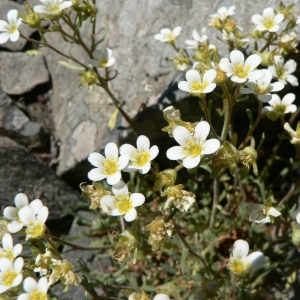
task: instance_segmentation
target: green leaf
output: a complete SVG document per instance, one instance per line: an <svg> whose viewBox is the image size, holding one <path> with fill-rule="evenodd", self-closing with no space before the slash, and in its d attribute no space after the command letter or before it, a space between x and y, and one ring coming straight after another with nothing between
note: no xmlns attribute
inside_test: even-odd
<svg viewBox="0 0 300 300"><path fill-rule="evenodd" d="M83 71L86 69L83 67L74 65L65 61L58 61L58 63L68 68L74 70L78 70Z"/></svg>
<svg viewBox="0 0 300 300"><path fill-rule="evenodd" d="M117 122L117 118L119 110L117 108L112 114L108 122L108 126L110 130L113 130L115 127Z"/></svg>

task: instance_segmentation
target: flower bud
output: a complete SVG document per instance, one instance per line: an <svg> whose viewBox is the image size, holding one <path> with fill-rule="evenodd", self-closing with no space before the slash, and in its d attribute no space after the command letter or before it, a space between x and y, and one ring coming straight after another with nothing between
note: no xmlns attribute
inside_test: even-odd
<svg viewBox="0 0 300 300"><path fill-rule="evenodd" d="M214 69L216 70L217 74L214 80L215 83L220 85L221 84L225 82L227 78L226 72L222 71L217 64Z"/></svg>
<svg viewBox="0 0 300 300"><path fill-rule="evenodd" d="M229 20L229 22L228 20L224 26L224 28L228 33L233 32L234 32L237 26L237 22L232 20Z"/></svg>
<svg viewBox="0 0 300 300"><path fill-rule="evenodd" d="M114 260L115 259L120 263L124 262L125 259L132 253L134 253L134 257L133 262L134 264L136 261L137 250L138 242L135 236L130 233L130 232L126 230L121 234L117 235L116 237L119 241L116 246L112 256Z"/></svg>
<svg viewBox="0 0 300 300"><path fill-rule="evenodd" d="M26 11L26 13L21 13L19 14L22 19L22 22L26 24L32 28L37 28L40 26L41 20L38 13L34 11L30 5L26 3L24 4Z"/></svg>
<svg viewBox="0 0 300 300"><path fill-rule="evenodd" d="M84 78L83 79L81 83L79 84L78 88L81 88L87 85L90 87L91 86L98 82L97 74L91 69L86 72L82 73L79 73L80 76Z"/></svg>
<svg viewBox="0 0 300 300"><path fill-rule="evenodd" d="M292 241L295 246L298 247L298 251L300 252L300 229L297 228L297 224L296 222L292 222L291 224L292 226L292 230L293 232L292 237Z"/></svg>
<svg viewBox="0 0 300 300"><path fill-rule="evenodd" d="M160 190L164 187L167 187L172 186L175 184L177 176L177 172L173 169L167 169L163 171L155 174L155 177L157 177L157 179L154 185L154 191L156 191Z"/></svg>

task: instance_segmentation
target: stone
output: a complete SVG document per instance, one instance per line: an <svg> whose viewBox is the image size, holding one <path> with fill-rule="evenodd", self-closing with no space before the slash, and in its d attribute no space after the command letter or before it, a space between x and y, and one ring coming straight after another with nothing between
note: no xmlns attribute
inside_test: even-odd
<svg viewBox="0 0 300 300"><path fill-rule="evenodd" d="M0 78L1 86L4 92L11 95L21 95L32 90L37 86L41 84L47 83L49 80L49 74L45 64L43 56L40 55L36 56L30 56L25 53L0 52L0 63L1 67L0 72Z"/></svg>
<svg viewBox="0 0 300 300"><path fill-rule="evenodd" d="M22 192L28 195L28 198L32 200L37 198L42 200L44 205L48 206L50 212L49 216L49 220L55 220L57 222L68 214L62 210L64 205L69 205L76 206L76 205L80 199L79 193L77 192L56 176L55 171L43 163L33 154L28 151L25 147L15 144L12 140L10 143L7 137L0 137L0 179L1 177L0 185L1 203L2 207L14 205L14 198L16 194ZM62 224L55 224L61 226Z"/></svg>

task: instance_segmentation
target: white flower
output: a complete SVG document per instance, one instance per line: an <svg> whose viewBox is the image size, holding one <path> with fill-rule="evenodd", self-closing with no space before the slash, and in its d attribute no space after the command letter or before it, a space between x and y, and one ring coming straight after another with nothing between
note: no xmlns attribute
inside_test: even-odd
<svg viewBox="0 0 300 300"><path fill-rule="evenodd" d="M239 239L240 240L235 241L232 252L229 259L228 267L232 272L238 276L243 276L247 274L249 272L261 266L264 262L265 259L264 254L258 251L254 252L249 255L248 254L249 250L249 246L247 241Z"/></svg>
<svg viewBox="0 0 300 300"><path fill-rule="evenodd" d="M256 25L256 30L260 31L264 31L275 32L279 30L279 26L278 24L282 22L284 19L284 15L280 13L280 14L275 15L273 8L270 7L263 10L263 16L256 14L252 16L252 22Z"/></svg>
<svg viewBox="0 0 300 300"><path fill-rule="evenodd" d="M271 217L277 217L281 215L281 214L278 210L273 207L267 206L260 204L253 203L250 205L249 220L249 221L253 221L256 223L267 223L271 222Z"/></svg>
<svg viewBox="0 0 300 300"><path fill-rule="evenodd" d="M113 185L119 182L121 178L121 173L120 171L126 167L129 161L129 157L126 153L118 157L118 149L116 143L108 143L105 148L104 153L105 151L105 157L98 153L94 152L89 155L88 160L92 165L97 168L92 169L88 174L88 178L93 181L100 181L106 178L108 184Z"/></svg>
<svg viewBox="0 0 300 300"><path fill-rule="evenodd" d="M18 296L17 300L29 300L33 299L42 300L47 300L48 282L47 278L45 277L40 278L38 282L33 278L31 277L27 277L23 282L23 289L27 292Z"/></svg>
<svg viewBox="0 0 300 300"><path fill-rule="evenodd" d="M136 144L137 144L137 148L136 148L129 144L125 144L120 147L120 154L122 155L127 154L129 157L129 165L123 170L129 172L137 170L142 174L147 174L150 169L151 165L151 161L158 155L159 151L158 146L152 146L150 149L150 141L146 136L142 135L138 137Z"/></svg>
<svg viewBox="0 0 300 300"><path fill-rule="evenodd" d="M61 13L61 11L72 6L72 1L56 0L39 0L45 5L38 5L34 7L34 11L38 13L42 13L50 15L57 15Z"/></svg>
<svg viewBox="0 0 300 300"><path fill-rule="evenodd" d="M291 137L290 143L293 144L300 144L300 122L298 122L296 129L296 131L293 130L289 124L289 123L286 122L284 125L284 129L288 132Z"/></svg>
<svg viewBox="0 0 300 300"><path fill-rule="evenodd" d="M298 86L298 81L296 77L290 74L296 71L297 64L294 60L290 59L284 65L284 58L281 56L274 56L274 59L275 65L269 66L268 68L271 72L274 78L278 78L279 81L285 84L289 83L294 86Z"/></svg>
<svg viewBox="0 0 300 300"><path fill-rule="evenodd" d="M223 21L224 20L229 16L231 16L235 14L234 9L235 11L235 6L232 6L227 9L226 7L220 7L217 12L217 14L213 14L209 16L213 18L217 18Z"/></svg>
<svg viewBox="0 0 300 300"><path fill-rule="evenodd" d="M7 14L8 24L6 21L0 20L0 31L4 33L0 33L0 44L6 43L9 39L13 42L17 41L19 39L20 33L18 29L22 22L22 18L17 18L18 12L16 9L11 9Z"/></svg>
<svg viewBox="0 0 300 300"><path fill-rule="evenodd" d="M42 201L38 199L33 200L29 205L29 201L28 198L25 193L20 193L16 195L14 200L16 207L14 207L10 206L5 208L3 212L4 217L12 221L7 225L9 232L14 233L18 232L22 229L24 225L21 221L19 217L18 213L20 209L26 206L30 206L33 210L36 215L43 205Z"/></svg>
<svg viewBox="0 0 300 300"><path fill-rule="evenodd" d="M262 78L264 74L261 70L254 70L260 64L262 60L260 56L256 54L250 55L244 62L244 56L242 52L238 50L233 50L230 54L230 58L231 62L222 59L220 63L219 62L219 67L222 71L226 72L228 77L230 77L233 82L241 83L245 82L249 79L250 80L257 80Z"/></svg>
<svg viewBox="0 0 300 300"><path fill-rule="evenodd" d="M277 115L281 116L288 113L292 113L296 111L297 110L297 106L291 103L295 100L295 94L291 93L289 93L284 96L282 100L280 100L279 96L275 94L272 95L272 99L267 103L271 105L272 106L267 106L262 109L262 113L268 113L273 111L278 114Z"/></svg>
<svg viewBox="0 0 300 300"><path fill-rule="evenodd" d="M154 300L170 300L169 296L165 294L159 293L161 294L157 294L153 299Z"/></svg>
<svg viewBox="0 0 300 300"><path fill-rule="evenodd" d="M216 85L215 83L212 83L215 78L217 74L215 70L211 69L205 72L202 79L198 71L197 71L193 69L186 72L186 77L187 81L182 81L178 83L178 88L186 92L188 92L195 96L199 96L202 94L210 93L211 92L215 89Z"/></svg>
<svg viewBox="0 0 300 300"><path fill-rule="evenodd" d="M35 213L33 209L29 206L25 206L19 210L19 217L22 222L26 227L25 234L26 232L26 241L30 238L37 238L43 235L46 229L45 225L44 224L47 219L49 214L49 209L45 206L43 206L39 211L37 215Z"/></svg>
<svg viewBox="0 0 300 300"><path fill-rule="evenodd" d="M2 238L2 248L0 248L0 258L7 258L11 261L12 261L22 252L22 248L23 248L21 244L15 244L17 245L13 246L13 240L12 236L8 233L5 233Z"/></svg>
<svg viewBox="0 0 300 300"><path fill-rule="evenodd" d="M159 33L154 36L155 39L161 42L168 43L173 43L175 42L177 38L181 33L182 28L180 26L176 26L172 31L170 29L166 28L161 29Z"/></svg>
<svg viewBox="0 0 300 300"><path fill-rule="evenodd" d="M24 263L23 259L24 258L20 257L13 262L6 258L1 258L0 261L0 295L9 289L18 285L22 282L23 275L21 273Z"/></svg>
<svg viewBox="0 0 300 300"><path fill-rule="evenodd" d="M274 92L282 90L284 88L284 84L280 82L276 82L271 84L272 77L272 73L268 70L265 69L261 70L264 74L264 77L255 81L249 81L245 84L248 88L242 88L241 91L242 94L255 94L258 99L263 102L267 102L271 100L272 98L271 92Z"/></svg>
<svg viewBox="0 0 300 300"><path fill-rule="evenodd" d="M115 63L115 58L113 57L112 56L113 51L111 49L107 48L105 51L97 50L94 51L93 54L94 59L89 60L88 64L89 64L90 67L107 68L111 66Z"/></svg>
<svg viewBox="0 0 300 300"><path fill-rule="evenodd" d="M133 221L137 216L137 212L135 207L140 206L145 202L145 198L143 194L139 193L134 193L130 194L126 185L123 181L118 181L120 182L112 186L112 190L115 196L107 195L101 198L100 202L102 207L103 206L108 209L107 214L114 216L125 215L124 217L127 222Z"/></svg>
<svg viewBox="0 0 300 300"><path fill-rule="evenodd" d="M192 35L194 40L186 40L185 43L189 46L186 48L197 49L198 49L199 44L201 44L208 40L208 37L206 31L206 27L203 27L201 31L201 37L199 34L197 30L195 29L193 30Z"/></svg>
<svg viewBox="0 0 300 300"><path fill-rule="evenodd" d="M188 129L182 126L178 126L174 128L173 134L174 138L181 146L175 146L171 148L167 151L167 157L171 160L183 160L183 166L188 169L195 168L200 162L202 156L216 152L219 148L220 144L219 140L215 139L206 140L210 130L210 125L205 121L201 121L196 125L195 130L194 136L192 136Z"/></svg>

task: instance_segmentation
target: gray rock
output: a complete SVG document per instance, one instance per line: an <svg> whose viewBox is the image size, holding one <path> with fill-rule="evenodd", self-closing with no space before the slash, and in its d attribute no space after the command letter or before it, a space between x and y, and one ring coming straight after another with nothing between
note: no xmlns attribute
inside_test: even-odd
<svg viewBox="0 0 300 300"><path fill-rule="evenodd" d="M0 20L3 20L7 22L7 15L8 11L12 9L16 9L19 13L24 13L25 11L24 6L10 0L1 0L0 3ZM19 40L15 42L11 42L10 40L6 43L5 44L1 44L0 46L11 51L21 51L24 47L26 45L27 41L21 38ZM19 28L23 35L30 37L32 33L33 33L37 30L32 28L26 25L22 24Z"/></svg>
<svg viewBox="0 0 300 300"><path fill-rule="evenodd" d="M0 185L1 203L2 207L14 205L13 201L16 194L22 192L28 195L31 200L38 198L42 200L44 205L48 206L50 213L49 220L58 220L66 216L66 213L61 211L64 205L76 205L80 198L79 194L64 182L58 178L53 170L39 160L25 148L9 141L7 137L0 137L0 174L1 180ZM59 225L64 225L62 224L56 224L56 228Z"/></svg>
<svg viewBox="0 0 300 300"><path fill-rule="evenodd" d="M15 95L20 95L30 91L36 87L37 85L45 83L49 81L49 74L46 67L43 56L40 55L36 56L30 56L25 53L0 52L0 78L1 86L4 92L8 94Z"/></svg>

